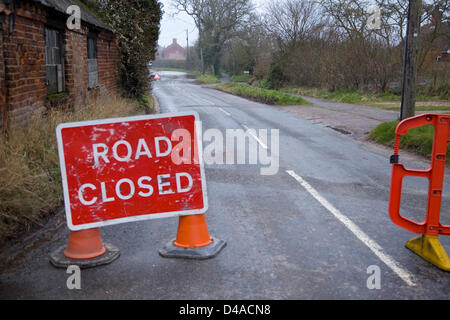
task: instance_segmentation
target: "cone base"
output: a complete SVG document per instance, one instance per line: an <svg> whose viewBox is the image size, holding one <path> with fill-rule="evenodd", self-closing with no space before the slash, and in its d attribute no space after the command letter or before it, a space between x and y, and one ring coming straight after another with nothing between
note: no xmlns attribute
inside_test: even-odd
<svg viewBox="0 0 450 320"><path fill-rule="evenodd" d="M66 250L66 246L62 246L50 254L50 261L53 266L57 268L66 268L69 266L74 265L78 266L82 269L92 268L104 265L110 264L120 256L120 252L119 249L109 244L105 243L104 246L106 250L105 253L95 258L87 259L73 259L69 258L64 255L64 251Z"/></svg>
<svg viewBox="0 0 450 320"><path fill-rule="evenodd" d="M438 236L428 236L424 235L424 236L414 238L408 241L405 246L412 251L427 261L444 271L450 272L450 260L447 254L439 241Z"/></svg>
<svg viewBox="0 0 450 320"><path fill-rule="evenodd" d="M226 242L223 240L212 238L212 243L206 246L202 247L190 248L186 248L180 247L175 245L175 240L170 242L165 246L159 250L160 257L169 258L189 259L200 260L204 260L213 258L217 256L224 247L226 247Z"/></svg>

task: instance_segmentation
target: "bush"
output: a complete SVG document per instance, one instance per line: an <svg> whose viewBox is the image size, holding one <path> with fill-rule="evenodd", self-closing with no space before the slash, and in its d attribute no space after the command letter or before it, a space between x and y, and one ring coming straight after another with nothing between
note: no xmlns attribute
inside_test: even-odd
<svg viewBox="0 0 450 320"><path fill-rule="evenodd" d="M155 58L162 14L162 4L156 0L82 0L91 10L95 11L102 21L104 21L114 32L117 36L119 49L121 54L121 66L120 71L121 87L125 96L133 98L140 97L148 91L149 87L149 76L148 63Z"/></svg>
<svg viewBox="0 0 450 320"><path fill-rule="evenodd" d="M281 66L278 63L272 62L269 67L267 78L266 78L269 89L277 90L281 88L283 84L284 79L283 70Z"/></svg>

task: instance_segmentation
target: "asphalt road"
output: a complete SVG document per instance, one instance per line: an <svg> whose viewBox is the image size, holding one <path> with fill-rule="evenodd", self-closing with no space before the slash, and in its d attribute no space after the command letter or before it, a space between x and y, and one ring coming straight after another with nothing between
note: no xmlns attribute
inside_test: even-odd
<svg viewBox="0 0 450 320"><path fill-rule="evenodd" d="M450 295L450 275L434 267L405 248L403 244L414 235L394 225L388 216L388 204L391 169L389 162L391 150L375 146L297 116L275 106L267 106L197 85L183 73L165 72L153 90L163 113L191 110L197 111L203 123L203 130L218 129L223 132L227 129L279 129L279 151L270 141L258 141L279 157L279 169L276 175L261 175L261 165L206 165L209 210L206 215L211 235L227 241L227 247L214 259L202 261L163 259L157 251L176 235L178 219L172 218L105 227L102 231L104 241L116 245L121 251L120 259L107 266L82 271L82 290L68 290L66 270L52 268L47 255L67 240L68 229L62 227L49 231L41 241L17 257L0 275L0 299L19 299L244 299L448 299ZM419 179L407 179L402 209L405 215L420 221L424 218L427 187L426 182ZM370 266L377 266L381 272L380 289L369 289L367 283ZM449 178L445 178L443 222L449 222ZM405 155L401 158L412 168L425 168L427 163L420 158ZM449 240L442 237L442 242L449 251Z"/></svg>

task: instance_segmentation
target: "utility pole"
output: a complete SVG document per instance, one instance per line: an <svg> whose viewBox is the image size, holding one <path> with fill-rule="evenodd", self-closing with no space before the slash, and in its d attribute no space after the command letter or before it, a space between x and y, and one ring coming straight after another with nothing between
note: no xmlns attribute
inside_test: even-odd
<svg viewBox="0 0 450 320"><path fill-rule="evenodd" d="M204 76L205 72L204 57L203 53L203 49L204 48L200 47L201 63L202 73Z"/></svg>
<svg viewBox="0 0 450 320"><path fill-rule="evenodd" d="M187 44L186 55L186 59L189 64L189 32L187 28L186 30L186 38Z"/></svg>
<svg viewBox="0 0 450 320"><path fill-rule="evenodd" d="M402 89L402 98L400 120L415 116L416 92L417 64L418 44L418 37L420 30L420 13L422 5L422 0L409 0L408 21L405 49Z"/></svg>
<svg viewBox="0 0 450 320"><path fill-rule="evenodd" d="M187 44L186 51L186 61L185 65L186 69L190 69L189 54L189 33L187 28L186 31L186 40Z"/></svg>

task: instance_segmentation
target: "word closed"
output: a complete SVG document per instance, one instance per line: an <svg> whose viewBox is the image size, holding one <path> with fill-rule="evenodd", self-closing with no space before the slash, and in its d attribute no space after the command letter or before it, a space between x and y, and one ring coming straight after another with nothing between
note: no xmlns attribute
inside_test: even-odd
<svg viewBox="0 0 450 320"><path fill-rule="evenodd" d="M58 144L68 227L74 231L114 224L141 220L185 215L204 214L207 209L206 187L202 160L197 150L201 150L201 141L198 134L198 116L195 112L184 113L71 123L59 125L57 130ZM182 161L187 158L194 161Z"/></svg>

